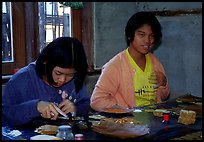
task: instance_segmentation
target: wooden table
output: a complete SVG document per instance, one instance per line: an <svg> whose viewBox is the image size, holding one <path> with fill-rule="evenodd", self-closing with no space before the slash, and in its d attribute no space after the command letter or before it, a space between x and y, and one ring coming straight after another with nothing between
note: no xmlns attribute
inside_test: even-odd
<svg viewBox="0 0 204 142"><path fill-rule="evenodd" d="M200 133L201 135L198 134L198 138L202 139L202 126L202 113L198 115L200 115L200 116L196 118L196 120L195 124L187 125L182 124L178 123L178 118L179 116L175 114L170 113L170 120L168 124L164 123L162 123L163 118L154 116L153 113L145 111L146 108L146 110L151 108L158 109L165 109L170 110L173 108L186 107L192 105L192 103L186 102L178 102L174 100L168 102L160 104L142 107L138 107L138 109L140 109L144 111L137 114L134 113L134 115L130 114L121 114L117 115L113 114L103 113L91 111L88 115L98 114L103 115L107 117L111 117L118 118L122 117L131 116L140 121L148 125L150 129L150 133L136 138L131 138L134 140L165 140L178 139L182 137L183 136L195 133ZM56 121L45 121L45 119L37 119L36 121L31 124L23 126L17 127L2 127L2 140L14 139L24 139L28 140L33 136L39 134L33 131L37 128L42 125L49 124L54 125L58 125L68 124L72 125L73 131L74 134L78 133L82 133L84 135L84 139L87 140L120 140L117 138L103 135L94 131L93 131L91 127L86 129L79 129L76 124L81 120L71 120L73 121L59 119ZM7 130L18 130L23 133L18 137L11 137L3 136L3 132L9 131ZM202 109L202 103L197 107L201 107L201 111ZM84 119L87 121L85 122L90 122L90 119ZM187 139L190 139L188 135Z"/></svg>

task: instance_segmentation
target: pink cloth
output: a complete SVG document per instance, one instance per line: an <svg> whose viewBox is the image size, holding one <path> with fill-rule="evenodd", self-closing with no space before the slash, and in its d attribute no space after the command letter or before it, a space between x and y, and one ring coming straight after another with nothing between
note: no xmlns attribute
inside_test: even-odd
<svg viewBox="0 0 204 142"><path fill-rule="evenodd" d="M102 72L96 84L92 94L91 99L90 105L94 110L101 111L102 109L111 107L117 104L126 108L131 108L136 106L136 100L134 90L134 85L133 78L135 69L132 67L124 50L118 54L103 66ZM167 85L164 87L159 87L157 91L157 103L161 103L163 99L166 99L169 95L170 90L169 87L168 82L167 80ZM156 57L151 53L147 53L149 54L153 64L154 70L163 72L165 76L165 71L162 65Z"/></svg>

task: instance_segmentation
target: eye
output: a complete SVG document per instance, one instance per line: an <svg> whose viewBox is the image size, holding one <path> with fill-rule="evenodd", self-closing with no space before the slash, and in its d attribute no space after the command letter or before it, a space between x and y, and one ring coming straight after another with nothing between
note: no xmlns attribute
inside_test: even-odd
<svg viewBox="0 0 204 142"><path fill-rule="evenodd" d="M140 31L136 33L138 37L142 38L146 35L145 34L144 32L140 32Z"/></svg>
<svg viewBox="0 0 204 142"><path fill-rule="evenodd" d="M151 37L150 38L154 39L152 38L154 38L154 34L153 34L149 36Z"/></svg>
<svg viewBox="0 0 204 142"><path fill-rule="evenodd" d="M61 75L61 73L59 72L55 72L56 75Z"/></svg>
<svg viewBox="0 0 204 142"><path fill-rule="evenodd" d="M144 37L146 35L142 33L137 34L141 37Z"/></svg>

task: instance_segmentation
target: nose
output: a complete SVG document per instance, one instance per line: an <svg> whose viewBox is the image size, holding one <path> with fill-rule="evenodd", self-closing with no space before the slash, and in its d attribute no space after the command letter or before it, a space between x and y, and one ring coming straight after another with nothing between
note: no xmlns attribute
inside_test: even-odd
<svg viewBox="0 0 204 142"><path fill-rule="evenodd" d="M148 36L145 36L145 43L148 43L149 44L151 40L152 39Z"/></svg>
<svg viewBox="0 0 204 142"><path fill-rule="evenodd" d="M66 78L66 76L64 75L60 75L59 80L61 82L65 82Z"/></svg>

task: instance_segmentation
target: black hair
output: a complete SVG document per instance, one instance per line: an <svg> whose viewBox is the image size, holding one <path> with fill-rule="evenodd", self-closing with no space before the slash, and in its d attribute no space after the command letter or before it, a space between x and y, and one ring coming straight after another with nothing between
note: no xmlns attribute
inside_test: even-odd
<svg viewBox="0 0 204 142"><path fill-rule="evenodd" d="M134 40L135 32L136 30L145 24L147 24L151 26L154 36L154 43L160 43L162 37L161 26L158 20L154 14L151 12L144 11L136 13L135 14L131 16L126 25L125 30L125 36L127 45L129 46L132 41Z"/></svg>
<svg viewBox="0 0 204 142"><path fill-rule="evenodd" d="M36 61L36 71L38 76L42 79L43 79L43 75L46 75L49 84L52 85L54 82L52 75L52 72L55 67L58 66L62 68L73 68L77 71L76 72L74 76L75 88L76 92L77 92L82 88L87 72L88 67L87 60L85 53L84 48L81 42L75 38L71 37L60 37L56 39L55 39L44 48L43 49L40 54Z"/></svg>

